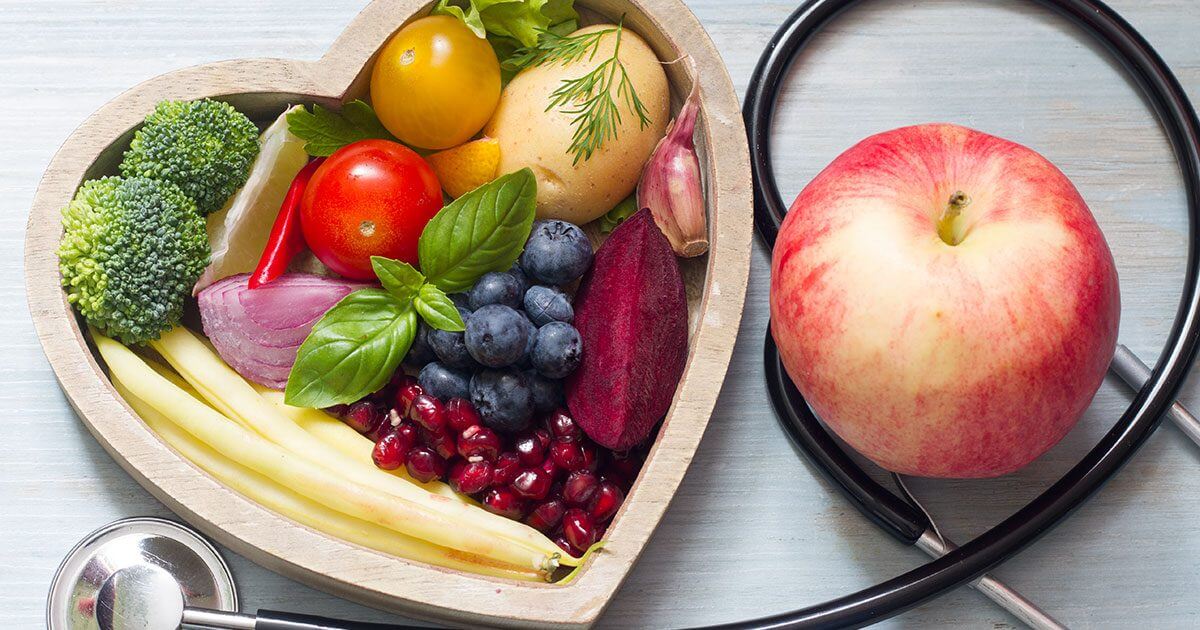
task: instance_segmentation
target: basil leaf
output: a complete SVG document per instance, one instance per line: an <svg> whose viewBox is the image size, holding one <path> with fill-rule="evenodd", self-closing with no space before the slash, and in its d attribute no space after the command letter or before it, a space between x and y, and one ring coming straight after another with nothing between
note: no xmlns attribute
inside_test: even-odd
<svg viewBox="0 0 1200 630"><path fill-rule="evenodd" d="M424 276L417 270L407 263L378 256L371 256L372 267L383 288L403 302L407 302L413 299L424 284Z"/></svg>
<svg viewBox="0 0 1200 630"><path fill-rule="evenodd" d="M467 290L483 273L508 270L519 256L530 233L536 209L536 180L529 167L498 178L456 199L440 211L426 226L419 240L418 253L421 269L428 281L447 293Z"/></svg>
<svg viewBox="0 0 1200 630"><path fill-rule="evenodd" d="M341 112L343 117L358 129L360 133L365 135L364 139L373 138L395 140L394 136L389 132L379 119L369 104L361 100L357 99L343 105Z"/></svg>
<svg viewBox="0 0 1200 630"><path fill-rule="evenodd" d="M425 284L420 289L418 296L412 301L417 312L425 321L429 325L437 329L452 332L459 332L465 330L465 325L455 304L449 299L447 295L435 286L430 284Z"/></svg>
<svg viewBox="0 0 1200 630"><path fill-rule="evenodd" d="M340 114L313 104L312 111L301 108L287 115L288 128L290 132L305 141L305 151L314 156L329 156L339 148L360 140L377 138L395 140L378 119L369 105L362 101L356 100L344 105Z"/></svg>
<svg viewBox="0 0 1200 630"><path fill-rule="evenodd" d="M285 403L295 406L321 408L355 401L387 384L411 345L417 330L417 317L410 303L401 301L382 289L362 289L349 294L321 318L300 347L285 389Z"/></svg>

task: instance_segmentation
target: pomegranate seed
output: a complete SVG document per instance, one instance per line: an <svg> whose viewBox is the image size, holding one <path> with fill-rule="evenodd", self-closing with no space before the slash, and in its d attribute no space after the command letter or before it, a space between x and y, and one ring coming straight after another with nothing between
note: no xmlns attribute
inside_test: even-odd
<svg viewBox="0 0 1200 630"><path fill-rule="evenodd" d="M458 453L465 458L470 459L474 457L479 457L488 461L495 461L502 445L499 437L492 429L473 424L461 433L457 445Z"/></svg>
<svg viewBox="0 0 1200 630"><path fill-rule="evenodd" d="M411 385L417 385L418 382L416 377L409 375L402 371L397 371L393 376L389 383L385 388L395 392L397 392Z"/></svg>
<svg viewBox="0 0 1200 630"><path fill-rule="evenodd" d="M395 399L395 407L403 417L407 418L409 414L412 403L417 396L423 394L423 389L417 384L413 383L402 387L398 389Z"/></svg>
<svg viewBox="0 0 1200 630"><path fill-rule="evenodd" d="M444 416L446 423L453 432L461 433L471 426L480 424L481 420L475 407L467 400L460 398L452 398L446 404L444 408Z"/></svg>
<svg viewBox="0 0 1200 630"><path fill-rule="evenodd" d="M582 436L582 432L571 416L564 409L558 409L547 416L546 424L551 436L560 440L577 440Z"/></svg>
<svg viewBox="0 0 1200 630"><path fill-rule="evenodd" d="M534 435L537 439L540 445L543 450L547 449L550 445L552 439L549 431L543 428L544 429L538 429L534 431Z"/></svg>
<svg viewBox="0 0 1200 630"><path fill-rule="evenodd" d="M419 428L415 425L409 422L402 422L392 430L406 436L415 445L419 439Z"/></svg>
<svg viewBox="0 0 1200 630"><path fill-rule="evenodd" d="M628 480L636 478L641 467L641 460L635 455L629 452L622 453L612 452L608 468L620 474L620 476Z"/></svg>
<svg viewBox="0 0 1200 630"><path fill-rule="evenodd" d="M484 508L493 513L516 520L523 517L526 505L509 487L492 487L485 495L482 502Z"/></svg>
<svg viewBox="0 0 1200 630"><path fill-rule="evenodd" d="M409 474L415 479L422 482L429 482L441 478L446 469L446 460L441 457L428 447L419 446L411 449L408 453L406 461L406 467Z"/></svg>
<svg viewBox="0 0 1200 630"><path fill-rule="evenodd" d="M438 455L444 459L448 459L454 456L456 451L456 444L453 435L449 431L444 428L432 432L424 427L416 427L420 440L421 444L434 450Z"/></svg>
<svg viewBox="0 0 1200 630"><path fill-rule="evenodd" d="M323 409L327 413L343 419L350 407L348 404L336 404Z"/></svg>
<svg viewBox="0 0 1200 630"><path fill-rule="evenodd" d="M488 488L492 481L492 468L490 464L484 461L469 461L458 459L452 467L448 477L451 486L459 492L466 494L474 494Z"/></svg>
<svg viewBox="0 0 1200 630"><path fill-rule="evenodd" d="M372 441L377 442L394 429L394 427L390 423L386 421L381 422L375 427L364 435Z"/></svg>
<svg viewBox="0 0 1200 630"><path fill-rule="evenodd" d="M519 438L515 442L514 447L521 465L527 467L533 467L538 465L544 460L544 453L542 444L535 435L530 434Z"/></svg>
<svg viewBox="0 0 1200 630"><path fill-rule="evenodd" d="M397 430L391 430L380 438L376 443L372 451L372 458L376 466L385 470L395 470L404 464L408 451L413 447L414 437L411 433L402 433Z"/></svg>
<svg viewBox="0 0 1200 630"><path fill-rule="evenodd" d="M359 401L349 406L343 418L344 422L360 433L365 434L376 428L382 421L382 412L376 405L368 401Z"/></svg>
<svg viewBox="0 0 1200 630"><path fill-rule="evenodd" d="M566 508L562 502L558 500L551 499L543 502L534 507L526 518L525 523L544 533L548 533L554 529L560 523Z"/></svg>
<svg viewBox="0 0 1200 630"><path fill-rule="evenodd" d="M592 498L600 482L598 477L592 472L585 470L578 470L569 474L563 486L562 493L563 499L569 504L576 506L585 506Z"/></svg>
<svg viewBox="0 0 1200 630"><path fill-rule="evenodd" d="M565 552L574 557L578 557L583 554L573 549L568 541L562 534L553 538L553 542L561 548Z"/></svg>
<svg viewBox="0 0 1200 630"><path fill-rule="evenodd" d="M435 398L426 394L420 394L413 399L408 415L414 422L431 431L438 431L444 427L443 405Z"/></svg>
<svg viewBox="0 0 1200 630"><path fill-rule="evenodd" d="M532 468L520 471L511 483L511 488L522 498L537 500L545 499L549 491L553 480L551 476L546 474L542 469Z"/></svg>
<svg viewBox="0 0 1200 630"><path fill-rule="evenodd" d="M578 470L584 467L585 463L583 452L578 442L570 441L566 441L560 438L553 443L550 448L550 455L554 462L558 467L568 471L573 471Z"/></svg>
<svg viewBox="0 0 1200 630"><path fill-rule="evenodd" d="M588 508L589 515L598 523L605 523L610 520L619 508L625 497L624 492L615 484L610 481L603 481L596 487Z"/></svg>
<svg viewBox="0 0 1200 630"><path fill-rule="evenodd" d="M600 463L600 457L596 446L588 440L584 440L581 445L581 449L583 457L583 468L593 473L598 470Z"/></svg>
<svg viewBox="0 0 1200 630"><path fill-rule="evenodd" d="M556 464L552 457L547 457L543 462L541 467L543 471L552 478L557 478L563 470Z"/></svg>
<svg viewBox="0 0 1200 630"><path fill-rule="evenodd" d="M494 466L492 478L493 485L500 486L507 486L512 483L520 469L518 458L516 454L511 452L506 452L499 455Z"/></svg>
<svg viewBox="0 0 1200 630"><path fill-rule="evenodd" d="M601 482L607 481L613 484L624 492L628 492L632 485L630 481L621 474L610 469L601 475Z"/></svg>
<svg viewBox="0 0 1200 630"><path fill-rule="evenodd" d="M565 512L562 520L563 528L563 536L573 549L581 553L587 550L596 540L596 529L592 517L584 510L577 508L573 508Z"/></svg>

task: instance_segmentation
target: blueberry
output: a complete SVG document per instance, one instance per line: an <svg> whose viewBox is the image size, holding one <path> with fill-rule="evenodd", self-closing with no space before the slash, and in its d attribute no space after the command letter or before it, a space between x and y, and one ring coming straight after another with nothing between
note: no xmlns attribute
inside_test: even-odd
<svg viewBox="0 0 1200 630"><path fill-rule="evenodd" d="M572 323L574 315L573 308L567 295L557 288L543 285L535 285L526 292L523 300L525 311L532 322L537 325L544 325L552 321L558 321Z"/></svg>
<svg viewBox="0 0 1200 630"><path fill-rule="evenodd" d="M535 222L520 259L520 264L527 276L544 284L555 285L563 285L578 279L590 266L593 256L591 245L583 231L576 225L560 220L545 220Z"/></svg>
<svg viewBox="0 0 1200 630"><path fill-rule="evenodd" d="M470 398L485 425L495 430L507 432L519 432L529 427L533 412L533 398L527 377L521 372L511 368L498 370L484 369L473 376L470 383Z"/></svg>
<svg viewBox="0 0 1200 630"><path fill-rule="evenodd" d="M469 300L469 295L466 293L453 293L448 296L458 309L470 309Z"/></svg>
<svg viewBox="0 0 1200 630"><path fill-rule="evenodd" d="M472 313L470 320L466 322L465 347L473 359L488 367L504 367L515 363L521 359L528 341L528 329L521 314L506 306L494 304L487 305Z"/></svg>
<svg viewBox="0 0 1200 630"><path fill-rule="evenodd" d="M444 401L453 398L467 398L469 394L469 386L470 374L465 371L447 367L441 363L435 361L428 364L420 370L417 379L425 393Z"/></svg>
<svg viewBox="0 0 1200 630"><path fill-rule="evenodd" d="M583 351L581 338L579 332L569 324L561 322L551 322L539 328L536 341L532 350L530 358L533 366L539 373L550 378L562 378L568 375L578 367Z"/></svg>
<svg viewBox="0 0 1200 630"><path fill-rule="evenodd" d="M562 406L564 401L561 381L544 377L535 370L530 369L524 372L531 389L535 413L546 413Z"/></svg>
<svg viewBox="0 0 1200 630"><path fill-rule="evenodd" d="M521 294L523 295L527 291L530 286L530 282L526 274L519 263L514 263L507 273L511 275L519 281L521 288Z"/></svg>
<svg viewBox="0 0 1200 630"><path fill-rule="evenodd" d="M476 365L465 345L463 332L450 332L437 329L430 329L428 335L428 341L434 352L443 364L449 367L461 369L474 368ZM460 307L458 310L465 323L469 322L472 315L471 311Z"/></svg>
<svg viewBox="0 0 1200 630"><path fill-rule="evenodd" d="M405 364L415 368L419 368L424 366L437 358L429 342L428 336L430 331L430 327L422 321L419 325L418 331L410 348L403 361Z"/></svg>
<svg viewBox="0 0 1200 630"><path fill-rule="evenodd" d="M527 314L523 318L527 331L527 342L521 357L516 364L523 368L530 366L530 355L535 342L538 329L536 325L529 320Z"/></svg>
<svg viewBox="0 0 1200 630"><path fill-rule="evenodd" d="M520 308L522 294L520 281L514 276L507 272L501 273L491 272L485 274L479 279L471 290L469 296L469 302L471 310L477 310L487 305L500 304L515 309Z"/></svg>

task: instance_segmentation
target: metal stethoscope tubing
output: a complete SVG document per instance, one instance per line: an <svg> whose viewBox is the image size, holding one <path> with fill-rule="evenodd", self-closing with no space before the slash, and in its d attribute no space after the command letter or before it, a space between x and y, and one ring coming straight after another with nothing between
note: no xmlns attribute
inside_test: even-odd
<svg viewBox="0 0 1200 630"><path fill-rule="evenodd" d="M720 627L746 629L857 627L883 620L975 579L1032 543L1083 503L1133 455L1169 409L1194 360L1200 336L1200 252L1196 246L1196 231L1200 221L1200 122L1179 83L1157 53L1120 15L1098 0L1036 0L1074 22L1111 52L1141 89L1155 111L1179 161L1186 189L1190 234L1185 279L1181 300L1166 344L1153 371L1113 428L1062 478L1019 511L975 539L916 569L861 591L817 605L769 617ZM893 536L908 544L917 544L931 528L928 518L911 504L878 484L851 460L813 414L782 368L775 345L767 334L765 357L769 393L781 422L795 442L863 513ZM744 106L755 186L755 225L766 245L772 246L786 210L770 166L770 130L779 91L793 59L819 29L859 0L808 0L787 19L768 44L751 78Z"/></svg>

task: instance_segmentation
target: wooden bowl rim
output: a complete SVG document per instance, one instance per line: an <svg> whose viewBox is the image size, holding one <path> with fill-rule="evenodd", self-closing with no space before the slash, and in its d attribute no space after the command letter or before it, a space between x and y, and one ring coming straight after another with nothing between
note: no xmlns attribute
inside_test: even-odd
<svg viewBox="0 0 1200 630"><path fill-rule="evenodd" d="M649 40L661 38L695 58L702 90L701 145L704 150L710 214L710 243L703 297L685 372L659 437L637 483L607 535L607 545L571 585L532 584L481 577L415 563L347 543L299 525L256 504L225 487L167 447L120 398L95 359L60 286L56 252L61 235L60 212L95 161L163 99L190 99L254 93L289 93L316 100L342 100L390 34L430 5L426 0L376 0L361 11L317 62L276 59L232 60L185 68L152 78L119 95L87 118L67 139L48 165L34 198L26 231L25 277L29 306L39 339L68 400L101 445L138 482L182 518L212 538L261 565L325 591L375 607L421 617L451 619L458 623L531 627L587 627L597 619L636 560L662 516L689 465L713 409L737 336L747 283L752 235L750 169L739 103L720 56L695 16L680 0L581 0L581 4L611 16L634 9L626 23Z"/></svg>

